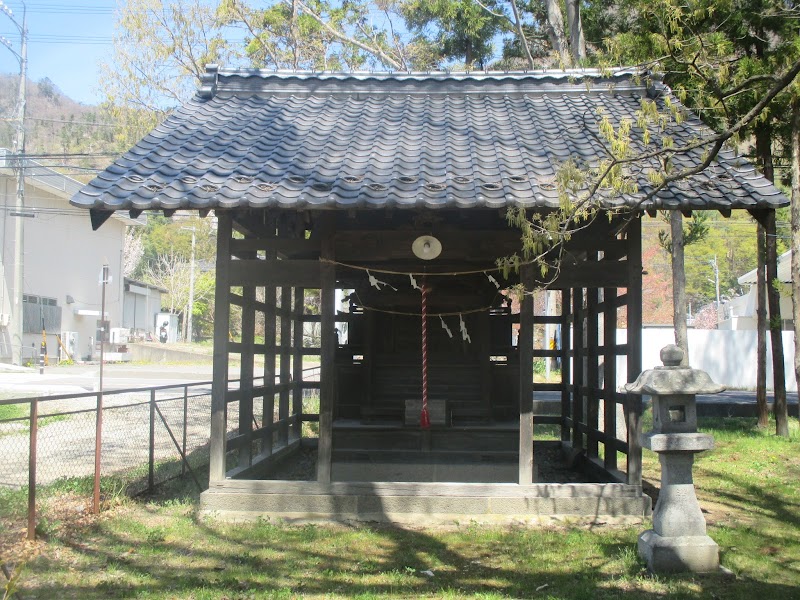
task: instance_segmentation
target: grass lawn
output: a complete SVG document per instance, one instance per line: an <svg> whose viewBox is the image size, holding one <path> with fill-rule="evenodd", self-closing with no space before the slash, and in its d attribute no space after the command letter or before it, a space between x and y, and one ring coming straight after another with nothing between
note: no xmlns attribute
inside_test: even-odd
<svg viewBox="0 0 800 600"><path fill-rule="evenodd" d="M191 482L167 484L156 497L132 500L109 491L110 505L98 519L87 513L91 485L86 482L49 490L42 501L41 541L28 545L18 542L24 523L24 499L18 492L0 495L4 561L26 562L18 581L21 598L178 598L182 599L321 598L379 598L383 597L595 599L600 598L691 598L760 599L800 598L800 512L797 483L800 479L800 437L796 420L792 420L792 439L784 440L756 429L754 419L701 420L702 428L716 437L717 448L697 458L695 473L699 499L709 523L709 533L721 546L721 562L732 574L649 576L636 553L636 535L647 527L569 526L530 528L496 528L467 523L448 529L406 529L361 525L331 527L286 525L264 521L253 524L224 524L196 517L197 495ZM659 469L656 455L645 451L646 481L658 487Z"/></svg>

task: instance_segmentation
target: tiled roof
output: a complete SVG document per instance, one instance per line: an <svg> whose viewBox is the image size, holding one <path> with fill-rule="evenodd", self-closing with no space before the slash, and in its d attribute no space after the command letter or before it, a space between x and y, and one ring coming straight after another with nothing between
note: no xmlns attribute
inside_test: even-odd
<svg viewBox="0 0 800 600"><path fill-rule="evenodd" d="M284 207L290 208L449 207L555 207L559 202L554 179L560 165L571 158L583 165L595 166L607 153L598 133L599 111L604 110L614 124L634 116L648 94L662 104L665 87L647 88L628 70L605 76L595 72L550 72L503 74L305 74L211 68L196 95L72 198L73 204L98 211ZM787 204L787 199L745 160L725 150L708 170L670 187L642 209L657 207L691 209L771 208ZM685 122L670 125L668 133L678 146L711 133L691 116ZM656 166L635 164L640 195L613 199L612 204L635 205L652 186L646 172ZM676 169L698 163L702 155L674 157ZM640 140L641 132L634 126L632 137Z"/></svg>

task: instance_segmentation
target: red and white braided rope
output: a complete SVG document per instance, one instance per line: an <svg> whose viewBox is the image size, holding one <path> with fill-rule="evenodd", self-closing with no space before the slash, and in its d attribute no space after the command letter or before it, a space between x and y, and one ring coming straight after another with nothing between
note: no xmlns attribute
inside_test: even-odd
<svg viewBox="0 0 800 600"><path fill-rule="evenodd" d="M428 410L428 361L427 352L428 348L427 339L427 302L428 288L426 284L426 280L423 278L421 289L421 313L422 327L421 331L422 361L422 406L420 420L420 425L422 429L428 429L430 426L430 420Z"/></svg>

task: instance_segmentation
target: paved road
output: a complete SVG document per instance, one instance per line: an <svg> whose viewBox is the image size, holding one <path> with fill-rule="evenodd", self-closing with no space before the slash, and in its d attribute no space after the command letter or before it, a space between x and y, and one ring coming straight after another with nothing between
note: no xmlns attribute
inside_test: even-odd
<svg viewBox="0 0 800 600"><path fill-rule="evenodd" d="M6 370L0 373L0 391L7 395L16 392L49 395L95 391L99 388L99 364L79 365L45 367L44 374L40 375L38 370L24 369ZM194 365L161 365L157 364L135 365L121 363L104 365L103 371L104 389L111 390L157 386L181 383L209 381L213 378L211 365L202 364ZM229 376L233 379L238 377L237 369L232 368Z"/></svg>
<svg viewBox="0 0 800 600"><path fill-rule="evenodd" d="M7 396L16 393L48 395L97 391L99 384L99 364L45 367L43 376L36 370L27 369L0 372L0 391ZM119 364L104 364L104 389L114 390L206 381L212 380L212 368L210 364L178 365L149 364L143 365ZM756 394L752 391L730 390L718 394L697 396L701 414L717 413L721 415L755 414ZM558 392L536 393L536 401L558 402L561 396ZM798 393L791 392L786 395L793 414L797 414ZM228 374L232 380L238 378L238 368L233 366ZM774 400L771 392L767 394L769 404Z"/></svg>

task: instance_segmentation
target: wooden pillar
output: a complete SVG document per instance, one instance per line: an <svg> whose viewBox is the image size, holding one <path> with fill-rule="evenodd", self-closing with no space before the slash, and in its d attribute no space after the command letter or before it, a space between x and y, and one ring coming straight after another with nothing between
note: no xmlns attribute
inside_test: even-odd
<svg viewBox="0 0 800 600"><path fill-rule="evenodd" d="M215 292L215 309L212 394L211 410L210 455L209 482L224 481L226 473L226 408L228 381L228 349L230 314L230 300L229 267L231 260L230 250L232 231L232 221L230 213L220 212L218 216L217 249Z"/></svg>
<svg viewBox="0 0 800 600"><path fill-rule="evenodd" d="M479 328L480 348L481 393L481 412L483 417L488 419L491 418L491 391L492 387L491 372L491 360L490 321L489 310L476 315Z"/></svg>
<svg viewBox="0 0 800 600"><path fill-rule="evenodd" d="M317 480L324 483L331 482L332 440L332 429L335 395L335 353L336 343L335 322L335 288L336 282L335 265L324 262L321 267L321 349L319 434L317 468ZM334 260L334 223L331 216L323 215L318 224L320 226L321 258Z"/></svg>
<svg viewBox="0 0 800 600"><path fill-rule="evenodd" d="M573 305L572 309L573 315L573 373L572 418L572 435L571 439L573 449L584 449L583 434L581 430L584 423L584 389L586 385L584 363L585 354L584 339L584 321L585 313L583 305L583 288L573 288Z"/></svg>
<svg viewBox="0 0 800 600"><path fill-rule="evenodd" d="M603 388L604 408L604 434L605 438L604 451L604 467L608 471L617 469L617 452L615 443L616 437L616 411L617 403L616 380L616 357L617 299L617 288L604 288L603 292L604 308L603 315L604 319L603 338L604 362L604 384Z"/></svg>
<svg viewBox="0 0 800 600"><path fill-rule="evenodd" d="M366 413L371 415L371 411L374 407L373 396L373 371L375 363L374 359L376 330L375 323L376 315L374 311L366 310L363 314L362 319L364 320L363 345L364 343L362 369L363 377L362 381L363 385L362 394L362 419Z"/></svg>
<svg viewBox="0 0 800 600"><path fill-rule="evenodd" d="M774 399L774 413L776 420L776 432L778 436L789 437L789 433L787 417L788 413L786 393L784 357L782 338L782 325L780 307L780 295L773 285L778 279L777 263L778 259L777 248L777 238L775 210L766 210L765 214L766 252L766 278L767 284L768 324L772 354L772 363Z"/></svg>
<svg viewBox="0 0 800 600"><path fill-rule="evenodd" d="M591 457L597 457L599 453L597 431L599 427L599 357L598 344L599 330L598 324L599 312L599 288L590 288L586 290L587 300L587 312L588 318L586 331L587 339L587 350L586 354L588 363L586 371L587 405L587 454Z"/></svg>
<svg viewBox="0 0 800 600"><path fill-rule="evenodd" d="M301 417L303 409L303 319L305 289L297 286L294 290L293 325L293 376L294 384L292 390L292 426L290 432L290 440L300 439L302 435L302 424Z"/></svg>
<svg viewBox="0 0 800 600"><path fill-rule="evenodd" d="M238 467L246 467L252 464L253 401L254 354L255 348L255 314L256 288L252 285L242 287L242 332L240 348L239 421L238 427L240 435L244 436L238 451ZM255 258L255 253L247 253L239 258Z"/></svg>
<svg viewBox="0 0 800 600"><path fill-rule="evenodd" d="M533 320L534 314L533 299L531 295L533 288L533 265L526 265L521 268L521 280L526 292L520 303L520 322L518 342L519 362L519 395L520 418L519 425L519 471L518 484L523 485L531 484L533 480L533 381Z"/></svg>
<svg viewBox="0 0 800 600"><path fill-rule="evenodd" d="M292 370L291 366L292 346L291 342L292 330L292 314L293 310L292 299L292 288L283 284L281 288L280 333L281 338L280 367L280 377L279 412L278 417L279 421L278 442L280 446L288 445L289 421L289 406L291 393L290 384Z"/></svg>
<svg viewBox="0 0 800 600"><path fill-rule="evenodd" d="M627 230L627 261L628 269L627 308L627 382L633 382L641 372L642 332L642 269L641 246L641 219L637 217L631 220ZM641 396L626 394L626 413L628 452L627 461L627 483L634 485L641 485L642 475L641 421L642 406Z"/></svg>
<svg viewBox="0 0 800 600"><path fill-rule="evenodd" d="M264 293L265 302L264 317L264 388L262 426L264 430L262 446L262 452L267 456L273 453L274 439L274 433L273 429L274 421L276 358L276 298L277 288L274 281L269 280L265 282ZM273 249L267 249L265 256L265 261L273 261L277 260L277 252ZM268 222L268 237L274 238L276 229L274 218Z"/></svg>
<svg viewBox="0 0 800 600"><path fill-rule="evenodd" d="M572 384L571 355L571 335L570 328L572 323L571 306L571 291L568 287L562 290L561 338L561 441L566 442L570 440L570 431L568 423L571 413L571 394Z"/></svg>

